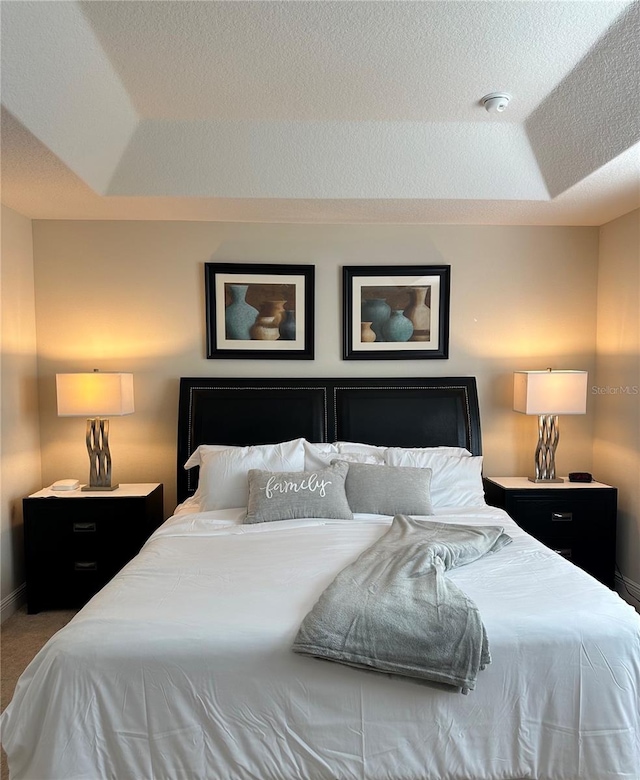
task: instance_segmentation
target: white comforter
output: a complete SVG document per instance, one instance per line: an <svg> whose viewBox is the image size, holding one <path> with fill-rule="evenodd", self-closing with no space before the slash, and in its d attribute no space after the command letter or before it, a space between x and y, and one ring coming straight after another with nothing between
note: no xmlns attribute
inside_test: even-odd
<svg viewBox="0 0 640 780"><path fill-rule="evenodd" d="M638 780L640 773L640 617L616 595L521 531L503 512L489 507L447 512L450 522L502 524L515 541L502 551L448 574L477 604L488 633L493 663L479 675L476 690L468 696L293 654L290 649L301 620L336 573L384 533L391 518L357 515L354 521L299 520L249 526L237 525L241 510L175 516L162 525L132 562L48 643L24 673L2 723L12 780L335 780L479 780L517 778L565 780Z"/></svg>

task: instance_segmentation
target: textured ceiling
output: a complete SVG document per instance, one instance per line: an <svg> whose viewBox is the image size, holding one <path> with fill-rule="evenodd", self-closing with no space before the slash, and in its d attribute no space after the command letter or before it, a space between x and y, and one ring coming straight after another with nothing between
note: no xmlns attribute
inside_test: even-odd
<svg viewBox="0 0 640 780"><path fill-rule="evenodd" d="M2 202L32 218L235 220L239 221L576 224L601 224L640 206L640 4L635 1L483 0L268 1L112 0L93 2L5 0L0 4L2 72ZM511 93L511 104L502 114L487 114L479 98L496 89Z"/></svg>

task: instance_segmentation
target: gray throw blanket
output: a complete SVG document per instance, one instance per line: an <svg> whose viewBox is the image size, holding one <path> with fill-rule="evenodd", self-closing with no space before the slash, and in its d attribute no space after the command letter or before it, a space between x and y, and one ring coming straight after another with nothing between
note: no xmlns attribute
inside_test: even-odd
<svg viewBox="0 0 640 780"><path fill-rule="evenodd" d="M500 526L479 527L416 519L405 515L396 515L388 532L337 575L302 622L293 646L293 651L350 665L452 686L464 694L474 689L478 671L490 663L488 640L477 606L444 574L446 570L471 563L511 542Z"/></svg>

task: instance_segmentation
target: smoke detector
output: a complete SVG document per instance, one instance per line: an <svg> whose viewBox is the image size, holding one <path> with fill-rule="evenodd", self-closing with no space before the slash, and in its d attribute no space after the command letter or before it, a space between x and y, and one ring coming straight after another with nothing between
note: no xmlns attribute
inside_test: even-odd
<svg viewBox="0 0 640 780"><path fill-rule="evenodd" d="M502 92L494 92L486 95L481 99L481 103L489 113L502 113L507 107L511 98L509 94Z"/></svg>

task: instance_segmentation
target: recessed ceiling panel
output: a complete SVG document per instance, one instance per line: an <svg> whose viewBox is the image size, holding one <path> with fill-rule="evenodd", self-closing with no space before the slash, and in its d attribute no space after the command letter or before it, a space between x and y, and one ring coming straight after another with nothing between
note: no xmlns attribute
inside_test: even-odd
<svg viewBox="0 0 640 780"><path fill-rule="evenodd" d="M601 224L639 205L638 113L640 74L638 0L460 0L275 0L152 0L92 2L7 0L0 3L2 74L2 202L31 217L337 222L447 222L545 224ZM491 115L481 106L482 95L499 90L513 95L506 112Z"/></svg>
<svg viewBox="0 0 640 780"><path fill-rule="evenodd" d="M134 0L129 2L81 2L81 7L142 118L183 119L477 121L477 102L486 93L500 88L516 92L507 121L521 121L578 62L628 4L624 2L576 2L506 0L482 2L324 1L175 2Z"/></svg>

